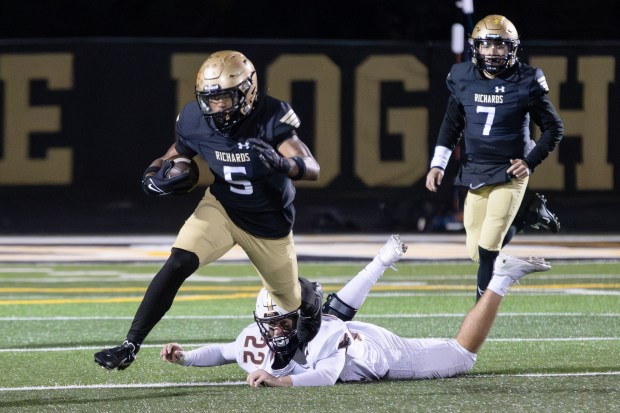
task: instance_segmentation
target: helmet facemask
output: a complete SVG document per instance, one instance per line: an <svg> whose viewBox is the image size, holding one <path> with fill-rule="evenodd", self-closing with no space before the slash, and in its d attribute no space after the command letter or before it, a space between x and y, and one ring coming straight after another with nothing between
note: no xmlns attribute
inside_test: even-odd
<svg viewBox="0 0 620 413"><path fill-rule="evenodd" d="M207 92L196 92L196 98L203 114L208 118L212 118L218 129L223 131L230 128L240 121L243 116L241 110L245 103L245 96L240 92L238 88L233 88L222 91L217 90L211 93Z"/></svg>
<svg viewBox="0 0 620 413"><path fill-rule="evenodd" d="M283 355L288 355L295 352L299 344L297 333L297 328L298 312L293 312L282 315L269 317L258 317L255 311L254 318L259 328L261 335L271 350L275 353L280 353Z"/></svg>
<svg viewBox="0 0 620 413"><path fill-rule="evenodd" d="M472 46L472 54L479 68L492 75L496 75L501 73L513 66L517 59L516 54L518 46L518 41L500 39L496 40L488 39L469 39Z"/></svg>

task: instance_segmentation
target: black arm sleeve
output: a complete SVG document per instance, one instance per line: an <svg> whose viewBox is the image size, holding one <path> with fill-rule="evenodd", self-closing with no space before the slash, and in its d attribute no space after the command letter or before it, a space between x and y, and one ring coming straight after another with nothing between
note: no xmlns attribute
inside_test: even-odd
<svg viewBox="0 0 620 413"><path fill-rule="evenodd" d="M532 170L548 157L549 153L554 150L557 144L561 141L564 131L563 123L548 97L544 95L534 101L530 107L530 113L535 124L540 127L542 134L536 145L528 155L525 160L531 170Z"/></svg>
<svg viewBox="0 0 620 413"><path fill-rule="evenodd" d="M455 97L452 94L449 99L444 117L440 129L436 146L443 146L453 151L457 144L464 126L465 122L464 112L463 108Z"/></svg>

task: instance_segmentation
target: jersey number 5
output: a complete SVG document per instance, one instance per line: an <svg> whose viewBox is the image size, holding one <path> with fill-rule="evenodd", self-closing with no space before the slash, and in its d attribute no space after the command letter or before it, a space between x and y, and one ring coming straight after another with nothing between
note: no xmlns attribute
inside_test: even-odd
<svg viewBox="0 0 620 413"><path fill-rule="evenodd" d="M253 191L252 183L248 180L244 179L239 179L233 178L233 174L247 176L245 167L237 166L224 166L223 168L224 176L225 180L230 184L230 190L235 193L243 195L251 195Z"/></svg>
<svg viewBox="0 0 620 413"><path fill-rule="evenodd" d="M491 127L493 123L495 112L495 107L476 106L476 110L477 108L477 113L487 113L487 115L484 128L482 133L485 137L486 136L490 135Z"/></svg>

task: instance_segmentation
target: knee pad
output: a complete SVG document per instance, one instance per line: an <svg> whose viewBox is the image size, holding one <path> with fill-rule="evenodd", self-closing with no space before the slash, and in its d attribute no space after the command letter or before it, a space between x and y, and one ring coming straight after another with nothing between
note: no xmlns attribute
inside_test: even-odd
<svg viewBox="0 0 620 413"><path fill-rule="evenodd" d="M194 253L183 249L177 248L172 248L170 257L169 258L165 265L168 269L173 271L174 273L186 275L184 276L187 277L197 270L199 266L199 260L198 256Z"/></svg>
<svg viewBox="0 0 620 413"><path fill-rule="evenodd" d="M323 314L330 314L335 316L339 318L344 321L348 321L352 320L358 310L354 308L345 303L335 294L329 294L326 301L323 306L322 310Z"/></svg>

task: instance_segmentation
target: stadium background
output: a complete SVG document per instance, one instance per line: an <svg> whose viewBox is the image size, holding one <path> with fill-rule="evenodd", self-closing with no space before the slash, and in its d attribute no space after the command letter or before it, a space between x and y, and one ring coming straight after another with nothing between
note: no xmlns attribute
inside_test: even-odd
<svg viewBox="0 0 620 413"><path fill-rule="evenodd" d="M447 187L438 194L427 193L422 182L447 98L443 80L455 58L450 49L450 25L467 22L453 2L407 1L270 2L246 1L105 1L95 2L59 1L48 4L8 1L0 6L0 234L174 233L200 197L200 191L172 199L150 199L139 190L139 179L145 166L170 144L178 106L191 98L192 77L202 58L215 49L234 48L245 52L257 66L260 82L275 92L287 94L302 119L301 137L308 142L324 167L320 187L299 184L297 233L446 231L455 193ZM499 6L494 2L475 2L473 21L495 11L507 15L521 32L524 60L540 61L555 94L554 101L568 128L557 153L533 176L531 187L549 196L551 209L561 217L564 233L617 233L620 229L615 213L620 200L619 131L612 118L620 111L619 77L620 38L614 24L614 1L592 1L588 7L572 2L527 1ZM375 135L363 128L369 124L379 128ZM292 72L301 67L314 74ZM318 68L303 65L305 57Z"/></svg>

